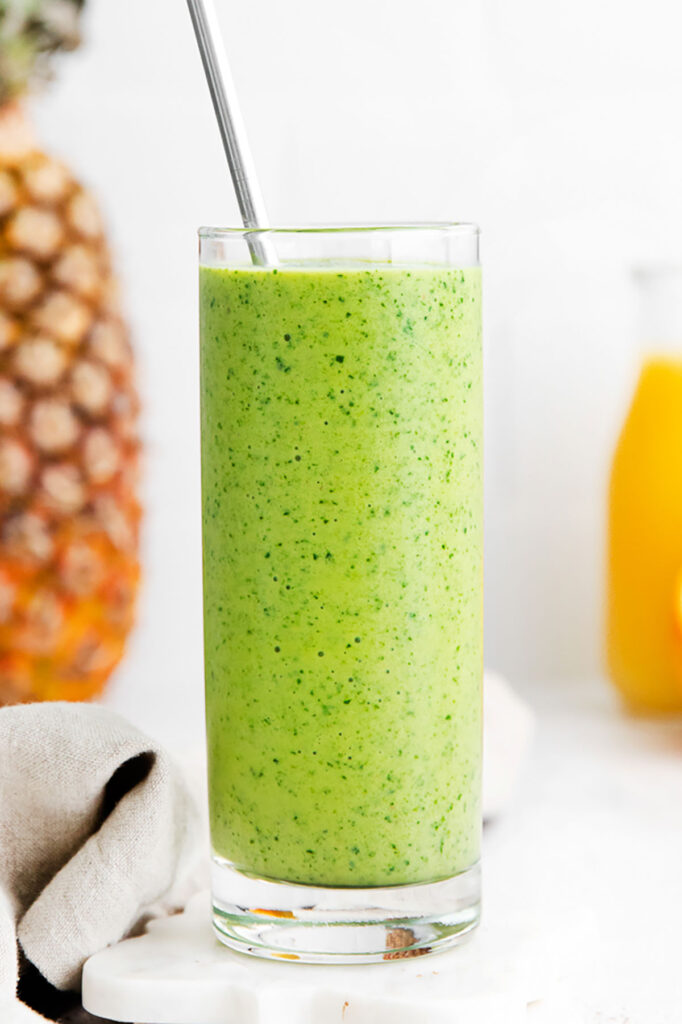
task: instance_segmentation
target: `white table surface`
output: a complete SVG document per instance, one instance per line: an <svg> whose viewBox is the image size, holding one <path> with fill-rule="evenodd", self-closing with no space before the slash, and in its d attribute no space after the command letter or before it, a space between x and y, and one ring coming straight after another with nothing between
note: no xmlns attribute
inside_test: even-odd
<svg viewBox="0 0 682 1024"><path fill-rule="evenodd" d="M533 753L515 800L502 817L486 827L484 841L484 921L476 937L450 953L387 965L324 968L264 963L231 953L212 940L205 902L199 896L185 917L155 924L150 934L97 955L86 967L83 1004L94 1013L145 1024L370 1024L390 1017L392 1024L518 1024L679 1024L682 1013L682 722L631 720L622 715L607 689L594 684L540 694L536 702L540 717Z"/></svg>

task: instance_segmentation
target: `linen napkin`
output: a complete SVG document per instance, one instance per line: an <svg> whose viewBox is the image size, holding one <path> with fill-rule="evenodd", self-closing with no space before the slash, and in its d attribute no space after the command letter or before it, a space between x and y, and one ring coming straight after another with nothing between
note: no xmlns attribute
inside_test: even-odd
<svg viewBox="0 0 682 1024"><path fill-rule="evenodd" d="M0 708L0 1022L11 1024L43 1020L23 1003L54 1013L59 1006L59 991L79 989L82 964L88 956L140 928L149 917L181 909L190 894L199 838L196 810L178 770L163 750L115 713L93 704L46 703ZM24 1003L16 1000L17 983Z"/></svg>

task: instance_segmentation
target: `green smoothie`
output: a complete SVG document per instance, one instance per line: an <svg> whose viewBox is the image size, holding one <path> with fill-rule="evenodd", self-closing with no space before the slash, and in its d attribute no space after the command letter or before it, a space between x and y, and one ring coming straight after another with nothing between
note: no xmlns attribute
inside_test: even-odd
<svg viewBox="0 0 682 1024"><path fill-rule="evenodd" d="M482 627L482 387L480 270L437 266L405 268L387 266L201 269L202 455L206 688L211 828L214 854L260 877L330 886L382 886L438 880L467 869L478 860L480 815Z"/></svg>

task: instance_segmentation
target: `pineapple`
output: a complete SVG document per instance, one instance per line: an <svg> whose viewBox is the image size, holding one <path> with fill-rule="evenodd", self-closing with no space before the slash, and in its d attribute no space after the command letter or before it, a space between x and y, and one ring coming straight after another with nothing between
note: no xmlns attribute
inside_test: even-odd
<svg viewBox="0 0 682 1024"><path fill-rule="evenodd" d="M121 315L101 218L92 196L75 180L65 166L40 151L18 101L35 77L44 77L51 53L76 46L81 0L0 0L0 703L45 699L85 699L97 694L121 657L132 622L139 577L138 548L139 505L136 496L138 398L134 386L132 352Z"/></svg>

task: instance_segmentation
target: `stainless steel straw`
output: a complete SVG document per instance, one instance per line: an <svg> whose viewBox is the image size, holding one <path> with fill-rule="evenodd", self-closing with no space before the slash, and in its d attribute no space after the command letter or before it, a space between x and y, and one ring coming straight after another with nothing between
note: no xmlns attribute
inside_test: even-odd
<svg viewBox="0 0 682 1024"><path fill-rule="evenodd" d="M248 229L267 229L269 225L248 142L213 0L187 0L189 10L232 179L244 227ZM271 239L255 234L246 236L252 259L255 264L271 265L277 262Z"/></svg>

